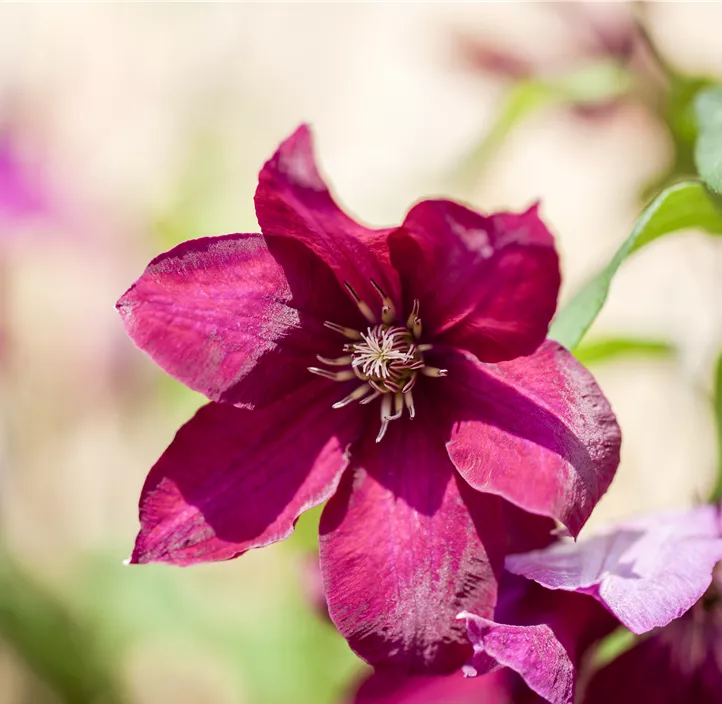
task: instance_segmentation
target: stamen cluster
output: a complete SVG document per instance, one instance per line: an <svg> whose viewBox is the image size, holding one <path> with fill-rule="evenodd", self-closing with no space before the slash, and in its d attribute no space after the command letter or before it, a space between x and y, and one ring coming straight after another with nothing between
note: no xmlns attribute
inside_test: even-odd
<svg viewBox="0 0 722 704"><path fill-rule="evenodd" d="M316 367L309 367L310 372L335 381L348 381L356 378L362 382L348 396L334 404L332 408L341 408L357 400L364 405L381 398L381 425L376 441L380 441L385 434L390 421L400 418L405 406L412 420L416 414L412 392L419 374L432 377L446 376L446 370L426 365L423 354L432 348L430 344L418 344L423 329L419 315L419 301L415 300L411 311L404 326L397 324L395 305L373 279L372 284L382 299L380 321L369 305L365 303L347 281L345 285L361 312L371 325L363 332L328 321L324 325L353 341L343 346L344 355L334 359L316 356L321 363L333 367L348 367L344 370L336 372Z"/></svg>

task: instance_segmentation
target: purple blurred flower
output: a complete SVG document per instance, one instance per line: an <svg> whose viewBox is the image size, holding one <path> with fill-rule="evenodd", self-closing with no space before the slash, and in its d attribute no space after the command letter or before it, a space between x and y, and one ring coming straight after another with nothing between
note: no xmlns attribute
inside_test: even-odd
<svg viewBox="0 0 722 704"><path fill-rule="evenodd" d="M458 613L467 609L482 618L492 617L506 538L502 498L530 512L558 519L576 535L610 482L618 465L620 434L613 413L590 374L560 345L544 340L556 303L560 276L552 237L533 208L524 213L483 216L450 200L422 201L412 208L399 228L372 231L340 211L316 168L309 131L303 126L284 142L261 172L254 202L262 234L240 234L189 241L156 258L117 304L130 337L169 373L212 399L180 432L149 474L141 496L141 528L131 561L186 564L231 558L289 536L300 513L329 499L321 520L321 564L330 616L356 652L368 661L410 672L450 672L461 666L471 652Z"/></svg>
<svg viewBox="0 0 722 704"><path fill-rule="evenodd" d="M661 704L719 703L722 690L722 576L719 572L722 558L722 526L719 509L713 506L702 506L686 512L654 516L630 522L576 545L567 543L507 559L507 568L550 589L589 595L602 604L624 625L636 634L647 634L633 647L594 675L586 688L584 703L593 704L650 701Z"/></svg>
<svg viewBox="0 0 722 704"><path fill-rule="evenodd" d="M48 188L41 170L22 157L12 133L4 132L0 134L0 237L13 235L13 225L18 222L44 216L52 210Z"/></svg>

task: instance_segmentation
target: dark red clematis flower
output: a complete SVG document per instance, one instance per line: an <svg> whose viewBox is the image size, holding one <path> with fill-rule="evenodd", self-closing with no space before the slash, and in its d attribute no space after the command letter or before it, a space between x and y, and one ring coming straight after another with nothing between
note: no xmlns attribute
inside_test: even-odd
<svg viewBox="0 0 722 704"><path fill-rule="evenodd" d="M471 650L457 613L468 610L484 618L492 616L506 541L503 499L534 514L556 518L576 534L609 484L619 461L620 432L613 414L591 375L560 345L543 339L555 308L560 279L553 239L534 208L520 214L482 215L449 200L426 200L412 207L400 228L372 230L352 220L337 207L315 166L309 130L301 126L261 170L255 203L262 234L239 234L189 241L156 258L117 304L129 335L166 371L212 400L185 426L150 472L140 502L141 529L131 560L136 563L156 561L183 565L230 558L289 536L300 513L327 500L321 521L320 558L330 616L353 649L370 663L412 672L451 672L466 662Z"/></svg>

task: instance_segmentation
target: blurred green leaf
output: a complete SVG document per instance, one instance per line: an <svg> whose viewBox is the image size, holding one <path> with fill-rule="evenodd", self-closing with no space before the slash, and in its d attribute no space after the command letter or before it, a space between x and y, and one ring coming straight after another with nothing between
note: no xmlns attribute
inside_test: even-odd
<svg viewBox="0 0 722 704"><path fill-rule="evenodd" d="M658 238L685 229L696 228L715 235L722 235L722 214L701 182L677 183L659 194L641 214L629 236L604 268L582 287L572 299L557 315L551 325L549 336L570 349L577 346L601 310L607 298L612 280L618 269L628 256Z"/></svg>
<svg viewBox="0 0 722 704"><path fill-rule="evenodd" d="M699 133L695 148L695 160L698 172L709 188L717 193L722 195L722 87L717 87L702 91L696 95L694 103Z"/></svg>
<svg viewBox="0 0 722 704"><path fill-rule="evenodd" d="M513 129L527 117L537 110L553 102L555 95L548 84L535 80L525 80L515 85L507 95L495 120L475 148L471 150L459 169L459 179L463 182L469 182L478 176L504 142Z"/></svg>
<svg viewBox="0 0 722 704"><path fill-rule="evenodd" d="M696 173L693 155L698 133L698 124L695 108L696 99L699 92L712 84L712 80L706 77L698 76L683 76L677 75L671 80L665 111L666 122L669 128L675 144L677 167L677 172L691 175Z"/></svg>
<svg viewBox="0 0 722 704"><path fill-rule="evenodd" d="M628 93L633 86L633 79L628 69L614 59L602 59L567 74L550 83L550 87L560 100L579 106L599 104L623 96Z"/></svg>
<svg viewBox="0 0 722 704"><path fill-rule="evenodd" d="M582 364L586 365L603 362L622 357L636 357L669 359L675 355L676 351L675 346L663 341L616 337L603 339L582 343L574 348L573 354Z"/></svg>
<svg viewBox="0 0 722 704"><path fill-rule="evenodd" d="M623 627L619 627L603 640L596 648L591 666L595 669L600 669L618 657L633 646L636 641L636 636L627 629Z"/></svg>
<svg viewBox="0 0 722 704"><path fill-rule="evenodd" d="M668 76L668 83L664 97L659 105L652 106L662 124L667 130L673 145L673 161L669 168L660 176L654 179L643 190L644 198L650 197L661 190L678 181L697 177L698 171L695 158L695 152L698 135L698 121L695 109L695 103L698 93L715 84L713 79L702 76L685 76L675 72Z"/></svg>
<svg viewBox="0 0 722 704"><path fill-rule="evenodd" d="M6 551L0 547L0 635L41 679L58 695L64 704L119 704L122 700L116 689L109 665L97 648L98 643L93 630L76 616L60 598L25 574Z"/></svg>
<svg viewBox="0 0 722 704"><path fill-rule="evenodd" d="M117 555L100 555L88 562L79 577L78 604L84 608L97 633L102 634L105 651L118 661L134 643L146 641L157 643L186 643L208 654L236 679L240 700L261 704L292 702L296 704L334 704L362 664L334 628L317 616L302 586L299 565L277 546L264 548L265 556L261 568L275 575L271 593L257 587L258 576L250 579L248 569L239 562L197 566L186 571L162 565L124 566Z"/></svg>
<svg viewBox="0 0 722 704"><path fill-rule="evenodd" d="M510 90L493 124L478 144L470 153L460 168L460 179L466 182L477 176L490 160L514 128L537 110L552 104L592 105L618 97L629 91L632 84L631 74L618 63L610 60L601 60L563 76L552 79L530 78L517 83Z"/></svg>
<svg viewBox="0 0 722 704"><path fill-rule="evenodd" d="M710 502L716 503L722 501L722 354L719 355L715 368L715 372L713 392L713 406L717 437L718 452L717 459L717 476L715 486L710 497Z"/></svg>

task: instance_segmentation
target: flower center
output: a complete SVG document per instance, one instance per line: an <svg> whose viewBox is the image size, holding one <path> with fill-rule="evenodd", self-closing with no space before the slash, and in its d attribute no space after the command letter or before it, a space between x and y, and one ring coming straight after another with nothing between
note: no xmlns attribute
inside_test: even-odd
<svg viewBox="0 0 722 704"><path fill-rule="evenodd" d="M426 365L423 354L432 348L431 344L418 344L422 331L422 326L419 314L419 301L415 300L412 309L403 326L397 323L395 308L392 301L375 282L370 280L382 300L381 314L378 318L370 306L364 302L349 283L345 284L361 312L371 325L363 332L326 321L325 326L339 333L352 341L343 345L344 356L333 359L316 356L322 364L332 367L347 367L339 372L317 367L309 367L310 372L335 381L346 381L357 379L361 382L348 396L334 404L332 408L341 408L355 401L365 405L380 397L381 425L376 441L380 442L386 432L389 422L400 418L405 407L411 419L415 418L415 408L412 392L419 374L430 377L442 377L446 375L446 370Z"/></svg>

